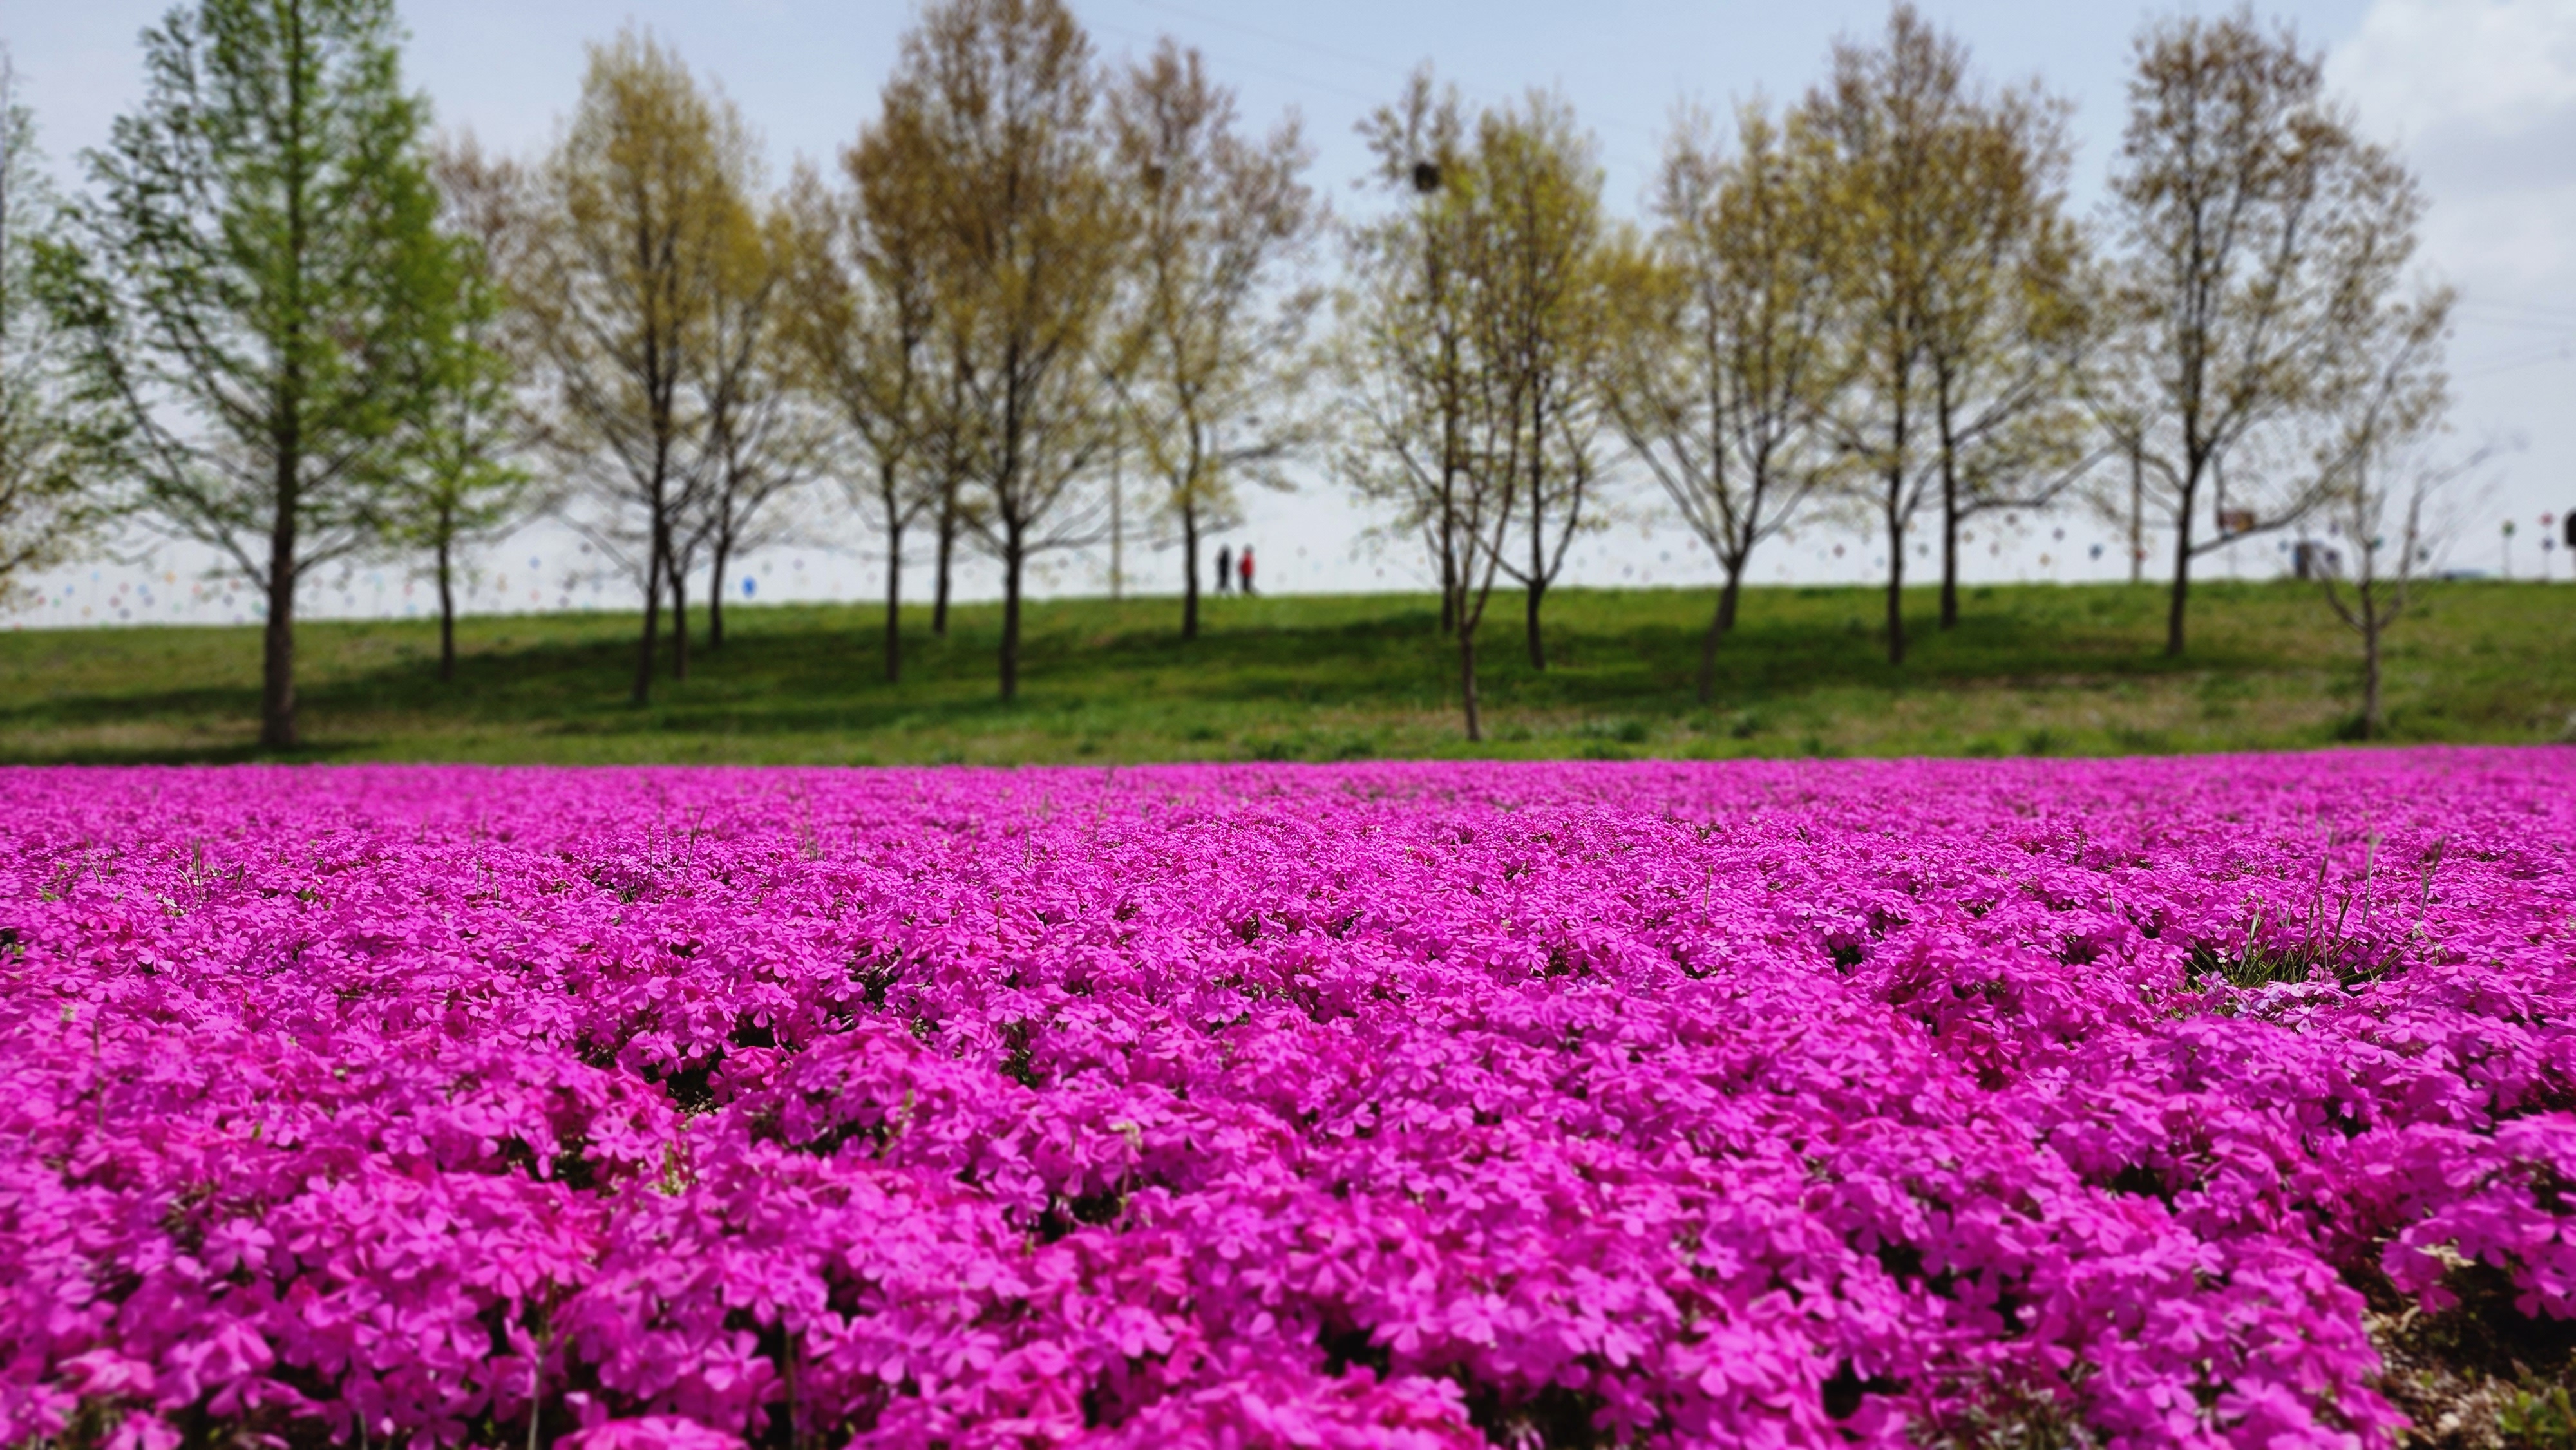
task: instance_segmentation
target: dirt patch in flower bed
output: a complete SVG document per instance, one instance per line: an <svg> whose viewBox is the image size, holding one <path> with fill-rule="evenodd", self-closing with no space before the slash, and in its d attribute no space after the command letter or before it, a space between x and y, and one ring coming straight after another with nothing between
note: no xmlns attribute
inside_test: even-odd
<svg viewBox="0 0 2576 1450"><path fill-rule="evenodd" d="M2213 1445L2568 1444L2576 1296L2576 752L2543 748L2091 762L1247 766L1025 771L306 769L13 771L0 785L0 1440L167 1450L182 1443L689 1446Z"/></svg>

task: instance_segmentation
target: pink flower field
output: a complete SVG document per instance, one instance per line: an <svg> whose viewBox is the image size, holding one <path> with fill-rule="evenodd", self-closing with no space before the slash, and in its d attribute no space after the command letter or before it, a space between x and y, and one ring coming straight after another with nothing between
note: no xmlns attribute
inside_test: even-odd
<svg viewBox="0 0 2576 1450"><path fill-rule="evenodd" d="M147 1450L186 1446L1219 1446L2392 1445L2409 1413L2384 1351L2424 1324L2495 1342L2565 1344L2576 1313L2576 751L2457 751L2099 762L1250 766L1019 773L413 768L16 771L0 779L0 1441Z"/></svg>

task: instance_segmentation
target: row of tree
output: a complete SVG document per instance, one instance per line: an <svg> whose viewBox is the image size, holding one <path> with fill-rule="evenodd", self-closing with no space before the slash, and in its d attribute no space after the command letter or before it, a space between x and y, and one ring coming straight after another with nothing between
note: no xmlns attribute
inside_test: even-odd
<svg viewBox="0 0 2576 1450"><path fill-rule="evenodd" d="M2038 87L1988 88L1961 47L1900 4L1878 43L1837 45L1826 80L1790 107L1744 106L1727 138L1705 116L1685 115L1668 142L1645 227L1607 220L1591 139L1547 96L1474 113L1425 74L1366 127L1396 207L1353 234L1339 349L1343 473L1418 533L1443 590L1443 626L1455 635L1468 734L1476 734L1475 635L1498 578L1520 588L1530 664L1545 667L1540 608L1615 461L1642 468L1719 564L1724 580L1705 640L1698 688L1705 701L1750 561L1761 543L1822 508L1861 518L1884 536L1887 654L1901 664L1908 645L1900 595L1917 530L1937 534L1940 628L1957 624L1961 529L1978 514L2085 500L2125 520L2138 553L2151 517L2174 537L2167 650L2182 653L2193 560L2250 535L2296 527L2330 505L2367 515L2358 594L2333 596L2366 639L2365 729L2378 724L2378 639L2419 556L2425 470L2399 466L2441 419L2448 291L2408 286L2421 194L2391 154L2360 139L2322 90L2319 60L2248 16L2155 22L2141 36L2107 218L2089 230L2069 215L2067 107ZM2403 543L2388 541L2390 488L2405 494Z"/></svg>
<svg viewBox="0 0 2576 1450"><path fill-rule="evenodd" d="M1363 125L1385 205L1347 226L1335 286L1306 265L1329 230L1294 120L1253 135L1196 54L1167 41L1140 62L1105 66L1059 0L947 0L924 11L873 116L830 174L803 167L773 190L740 113L665 48L633 32L593 49L577 106L548 154L525 162L430 138L425 103L401 87L391 0L200 0L146 33L147 99L88 160L89 189L68 200L46 190L23 108L0 104L0 577L58 559L86 527L133 512L216 549L266 595L263 742L292 745L295 590L312 570L371 551L425 558L441 595L442 672L453 671L453 581L464 553L542 508L576 527L643 588L635 699L661 668L688 669L690 580L707 578L705 643L720 647L725 572L797 519L789 499L837 492L885 548L885 674L898 675L902 566L926 542L942 632L957 547L991 556L1004 579L1001 694L1016 693L1024 572L1038 555L1102 542L1133 470L1182 550L1181 632L1197 634L1199 538L1236 518L1238 487L1312 459L1383 508L1439 578L1469 736L1477 736L1476 637L1499 582L1519 589L1530 663L1545 668L1544 599L1622 472L1648 474L1725 574L1702 654L1703 699L1755 550L1819 509L1863 516L1886 535L1888 652L1905 658L1904 564L1918 529L1938 534L1942 628L1957 622L1961 526L1980 512L2082 499L2175 537L2168 649L2180 653L2194 558L2334 506L2378 520L2405 488L2406 538L2369 523L2358 601L2375 725L2378 631L2401 601L2427 469L2401 466L2440 420L2448 293L2407 287L2421 199L2410 176L2324 96L2317 59L2249 15L2156 22L2142 34L2108 216L2088 229L2068 213L2067 107L2037 86L1990 87L1957 43L1899 4L1879 41L1837 45L1827 79L1795 104L1677 122L1642 224L1608 214L1595 144L1554 96L1475 108L1424 71Z"/></svg>
<svg viewBox="0 0 2576 1450"><path fill-rule="evenodd" d="M390 4L324 3L224 3L174 11L143 35L147 97L86 160L90 188L64 199L45 182L25 107L8 104L0 154L0 418L0 557L24 568L61 559L93 530L139 513L167 532L204 543L264 595L263 742L294 744L294 602L299 582L334 560L431 542L443 559L482 515L507 511L494 480L516 480L484 428L513 386L503 357L485 346L507 303L469 238L443 226L422 101L400 86Z"/></svg>
<svg viewBox="0 0 2576 1450"><path fill-rule="evenodd" d="M0 255L0 579L59 561L90 526L132 515L217 550L265 599L263 743L295 743L294 622L298 585L317 569L373 551L424 557L440 594L442 675L452 673L455 578L467 551L543 510L566 520L633 574L645 598L634 695L649 696L669 607L669 670L687 672L689 580L709 578L705 642L720 647L725 570L789 521L781 503L813 482L835 484L885 542L887 677L898 674L901 567L916 528L935 546L934 630L945 631L953 553L964 542L1002 565L1001 692L1016 693L1023 581L1032 558L1096 542L1112 504L1096 485L1113 465L1150 477L1185 540L1231 517L1236 479L1267 476L1292 450L1292 428L1254 435L1248 421L1314 296L1273 284L1322 225L1295 125L1250 137L1196 55L1171 44L1114 73L1052 0L962 0L928 12L836 177L804 169L772 193L750 127L667 48L633 32L593 49L576 109L551 152L531 163L486 155L468 137L432 142L424 102L402 89L390 0L202 0L146 32L147 99L87 161L91 188L68 201L46 188L25 108L8 105ZM1197 632L1196 568L1190 570L1182 628Z"/></svg>

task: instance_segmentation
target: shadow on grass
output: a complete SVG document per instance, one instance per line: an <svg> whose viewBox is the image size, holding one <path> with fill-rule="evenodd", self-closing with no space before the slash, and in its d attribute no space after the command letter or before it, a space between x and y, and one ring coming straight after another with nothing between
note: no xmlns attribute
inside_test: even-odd
<svg viewBox="0 0 2576 1450"><path fill-rule="evenodd" d="M670 680L665 650L650 704L631 704L634 644L608 639L527 642L463 655L455 681L439 682L429 661L403 658L332 676L309 668L298 697L312 745L290 758L331 758L366 752L380 741L341 737L334 722L397 715L435 732L500 726L562 737L654 737L687 734L980 734L1015 723L1042 729L1078 729L1085 714L1131 715L1143 697L1187 718L1238 712L1292 724L1281 709L1450 709L1457 651L1428 609L1319 625L1220 626L1189 642L1168 629L1033 628L1024 644L1021 699L1007 706L997 696L994 637L976 621L947 638L908 637L904 681L887 685L873 632L736 627L721 650L699 649L688 681ZM1719 647L1717 694L1732 709L1763 709L1836 687L1904 691L2230 671L2257 663L2207 649L2179 665L2084 628L2034 630L2028 620L1971 618L1946 635L1925 631L1904 667L1889 665L1874 631L1820 622L1772 622L1739 627ZM1489 711L1610 711L1663 719L1697 711L1698 631L1651 621L1610 629L1558 623L1548 630L1549 668L1532 669L1518 618L1478 631L1479 686ZM249 685L59 695L0 709L0 736L162 721L257 720L258 690ZM70 761L260 759L251 747L163 751L73 747L50 757ZM2048 676L2030 674L2034 654L2050 659Z"/></svg>
<svg viewBox="0 0 2576 1450"><path fill-rule="evenodd" d="M323 762L344 758L352 748L364 752L364 742L351 747L335 742L317 749L282 752L264 750L251 743L201 748L128 748L74 745L25 755L0 750L0 764L21 765L145 766L150 765L228 765L260 762L271 763Z"/></svg>
<svg viewBox="0 0 2576 1450"><path fill-rule="evenodd" d="M1286 752L1311 758L1444 748L1420 736L1455 709L1456 649L1418 596L1211 599L1202 639L1182 642L1172 601L1062 601L1030 610L1019 702L997 700L998 609L960 607L948 638L908 633L901 684L884 682L879 614L865 607L798 606L729 611L726 646L697 653L689 681L670 681L665 649L650 705L632 706L633 622L603 615L470 621L454 683L437 681L426 626L375 623L308 626L301 694L308 748L280 759L511 754L514 737L537 753L577 759L590 741L603 759L705 754L732 736L745 754L887 749L946 758L1108 754L1167 759ZM1608 752L1646 743L1648 736L1820 743L1834 713L1867 718L1909 697L2106 698L2158 681L2200 691L2210 721L2227 720L2239 699L2316 691L2322 656L2296 600L2260 585L2212 595L2206 627L2182 661L2163 656L2156 590L1972 588L1958 629L1930 628L1930 596L1909 597L1910 659L1900 668L1885 661L1880 598L1872 590L1763 590L1719 649L1715 711L1694 698L1706 595L1676 591L1566 591L1550 596L1547 670L1530 667L1516 598L1499 595L1478 638L1481 689L1498 747L1549 740ZM258 713L252 636L214 632L39 642L16 657L19 691L0 715L1 758L109 762L271 759L213 736L236 725L247 738ZM2060 737L1988 723L1973 738L1928 734L1914 748L2049 754ZM2476 689L2409 701L2409 715L2485 716L2497 706ZM2112 720L2095 748L2160 749L2163 734Z"/></svg>

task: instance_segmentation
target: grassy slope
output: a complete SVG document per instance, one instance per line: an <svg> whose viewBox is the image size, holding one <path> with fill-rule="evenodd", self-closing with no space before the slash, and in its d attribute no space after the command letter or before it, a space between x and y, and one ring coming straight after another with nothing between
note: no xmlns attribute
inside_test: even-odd
<svg viewBox="0 0 2576 1450"><path fill-rule="evenodd" d="M1757 589L1721 655L1720 704L1702 710L1690 694L1708 595L1695 591L1565 591L1549 599L1551 668L1527 667L1516 599L1498 596L1480 637L1489 742L1471 750L1459 736L1452 648L1436 634L1432 601L1415 596L1212 599L1209 634L1184 648L1170 599L1054 602L1033 606L1021 703L1005 709L994 697L995 607L962 609L946 641L915 630L902 686L881 682L876 609L773 606L730 610L728 644L642 710L627 705L635 620L621 615L468 620L455 685L434 680L435 627L415 621L311 624L299 631L307 757L521 761L1095 761L1392 756L2101 753L2306 747L2339 739L2356 709L2359 647L2304 586L2196 585L2191 655L2177 666L2161 658L2162 593L2152 588L2017 586L1970 590L1963 627L1944 636L1929 629L1930 597L1916 599L1917 654L1900 672L1885 665L1872 590ZM158 761L247 759L255 724L258 638L255 628L0 632L0 761ZM2576 729L2576 588L2468 582L2437 587L2394 635L2389 682L2397 740L2554 741Z"/></svg>

